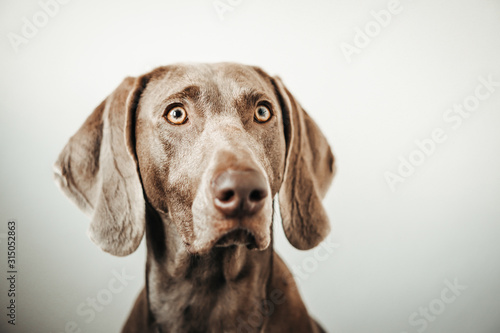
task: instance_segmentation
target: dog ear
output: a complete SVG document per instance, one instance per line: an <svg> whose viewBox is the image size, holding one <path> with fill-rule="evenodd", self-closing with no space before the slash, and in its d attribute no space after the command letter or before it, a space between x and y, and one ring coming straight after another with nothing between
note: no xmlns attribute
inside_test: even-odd
<svg viewBox="0 0 500 333"><path fill-rule="evenodd" d="M328 217L322 204L322 200L328 189L335 173L334 157L326 139L316 124L299 104L277 76L273 79L281 105L285 132L286 146L286 158L284 178L279 193L279 202L284 231L289 241L294 247L304 250L313 248L321 242L328 234L330 230Z"/></svg>
<svg viewBox="0 0 500 333"><path fill-rule="evenodd" d="M135 156L135 113L138 102L146 83L147 78L144 76L139 78L126 78L111 95L106 98L93 112L77 132L70 139L60 154L54 166L54 176L60 188L82 211L91 216L91 221L88 234L92 241L105 251L118 256L124 256L134 252L139 245L143 236L145 227L145 202Z"/></svg>

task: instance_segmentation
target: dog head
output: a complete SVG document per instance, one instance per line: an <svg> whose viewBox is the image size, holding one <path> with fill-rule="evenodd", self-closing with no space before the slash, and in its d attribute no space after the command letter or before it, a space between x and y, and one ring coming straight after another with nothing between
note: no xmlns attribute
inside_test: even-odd
<svg viewBox="0 0 500 333"><path fill-rule="evenodd" d="M279 78L269 76L259 68L229 63L214 64L183 64L161 67L137 78L128 78L105 100L98 106L64 148L55 165L56 179L63 190L80 208L92 217L89 232L90 238L105 251L117 255L127 255L135 250L143 237L146 220L145 206L149 205L169 223L173 223L187 250L192 253L206 253L216 246L241 245L260 250L266 249L270 244L274 196L278 194L283 225L288 240L297 248L308 249L317 245L329 232L328 218L321 203L334 175L334 159L328 144L318 127L284 86Z"/></svg>

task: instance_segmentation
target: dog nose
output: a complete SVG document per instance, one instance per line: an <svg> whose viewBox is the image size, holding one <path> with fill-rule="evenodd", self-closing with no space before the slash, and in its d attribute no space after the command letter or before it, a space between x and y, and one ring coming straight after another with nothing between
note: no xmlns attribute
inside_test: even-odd
<svg viewBox="0 0 500 333"><path fill-rule="evenodd" d="M262 174L255 170L244 171L236 170L226 170L216 177L212 183L212 188L214 196L214 204L217 209L227 217L243 216L247 216L257 213L264 205L264 199L268 196L267 184L266 180Z"/></svg>

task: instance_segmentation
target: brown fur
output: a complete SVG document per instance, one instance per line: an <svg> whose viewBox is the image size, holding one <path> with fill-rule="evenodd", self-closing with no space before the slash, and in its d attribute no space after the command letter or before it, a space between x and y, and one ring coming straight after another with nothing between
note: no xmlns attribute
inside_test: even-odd
<svg viewBox="0 0 500 333"><path fill-rule="evenodd" d="M321 328L308 314L288 269L272 248L273 199L278 192L283 225L288 240L298 249L310 249L322 241L329 231L328 218L321 203L334 175L334 160L329 145L317 126L277 77L270 77L259 68L229 63L213 64L181 64L158 68L138 78L128 78L95 110L62 151L55 165L56 179L65 193L92 218L89 230L89 237L105 251L122 257L135 251L145 231L148 251L146 270L147 283L137 300L122 332L323 332ZM226 170L250 170L254 170L264 176L270 192L257 214L229 218L215 208L211 188L214 177ZM215 246L220 238L240 228L254 236L256 250L251 250L236 242L223 247ZM165 108L172 103L182 105L188 114L188 121L182 125L172 125L163 118ZM254 110L259 103L266 103L273 115L267 123L257 123L253 118Z"/></svg>

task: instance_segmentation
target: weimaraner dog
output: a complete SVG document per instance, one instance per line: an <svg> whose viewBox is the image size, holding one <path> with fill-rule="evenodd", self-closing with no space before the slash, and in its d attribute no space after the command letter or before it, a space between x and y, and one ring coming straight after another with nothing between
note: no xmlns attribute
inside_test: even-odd
<svg viewBox="0 0 500 333"><path fill-rule="evenodd" d="M55 165L56 180L66 195L91 217L88 236L103 250L119 257L135 252L145 232L147 246L146 285L138 297L122 332L324 332L320 325L309 316L288 268L272 248L273 200L277 194L284 231L291 244L298 249L312 249L329 234L329 223L322 201L335 173L334 158L328 143L318 127L278 78L269 76L261 68L231 63L212 64L179 64L158 68L137 78L127 77L113 93L98 106L63 149Z"/></svg>

